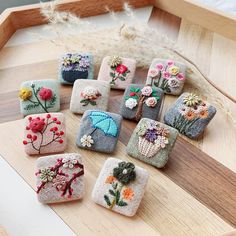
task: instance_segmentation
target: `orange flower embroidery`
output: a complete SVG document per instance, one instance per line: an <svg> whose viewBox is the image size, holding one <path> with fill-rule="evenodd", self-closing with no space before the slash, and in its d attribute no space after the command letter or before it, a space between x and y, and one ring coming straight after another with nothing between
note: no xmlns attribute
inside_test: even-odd
<svg viewBox="0 0 236 236"><path fill-rule="evenodd" d="M199 117L203 119L207 118L208 116L208 111L206 110L201 110L199 113Z"/></svg>
<svg viewBox="0 0 236 236"><path fill-rule="evenodd" d="M126 200L130 200L134 195L134 191L130 188L125 188L122 193L124 199Z"/></svg>
<svg viewBox="0 0 236 236"><path fill-rule="evenodd" d="M108 176L106 179L105 183L111 184L116 181L116 178L113 176Z"/></svg>
<svg viewBox="0 0 236 236"><path fill-rule="evenodd" d="M185 118L188 120L193 120L195 117L195 113L194 112L190 110L191 111L189 111L185 114Z"/></svg>

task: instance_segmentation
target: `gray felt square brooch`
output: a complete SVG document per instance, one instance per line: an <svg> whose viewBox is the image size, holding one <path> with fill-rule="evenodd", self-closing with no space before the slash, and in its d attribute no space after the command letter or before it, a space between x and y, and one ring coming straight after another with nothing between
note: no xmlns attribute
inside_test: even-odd
<svg viewBox="0 0 236 236"><path fill-rule="evenodd" d="M87 53L68 53L64 55L63 55L60 60L59 71L59 81L63 84L72 84L78 79L93 79L94 68L93 63L93 57L91 54Z"/></svg>
<svg viewBox="0 0 236 236"><path fill-rule="evenodd" d="M70 106L70 110L74 113L83 114L86 110L91 109L97 109L106 111L108 107L108 102L110 91L110 86L109 82L105 81L89 80L80 79L82 80L77 80L74 84L71 99Z"/></svg>
<svg viewBox="0 0 236 236"><path fill-rule="evenodd" d="M146 118L140 119L140 121L134 131L130 139L126 149L128 154L133 157L143 161L158 168L164 167L168 161L170 153L175 143L176 139L178 135L178 131L175 129L159 122Z"/></svg>
<svg viewBox="0 0 236 236"><path fill-rule="evenodd" d="M82 163L82 159L80 155L76 153L69 153L65 154L55 155L44 157L42 157L37 160L37 166L36 179L38 200L43 203L53 203L69 201L79 199L83 197L84 191L84 183L83 179L84 171L84 167Z"/></svg>
<svg viewBox="0 0 236 236"><path fill-rule="evenodd" d="M93 201L102 206L111 210L130 217L135 215L138 208L143 197L148 180L149 176L148 172L144 169L140 167L136 166L132 163L113 158L108 158L105 163L100 173L95 185L92 193L92 197Z"/></svg>
<svg viewBox="0 0 236 236"><path fill-rule="evenodd" d="M87 110L84 114L82 118L77 139L77 144L79 147L99 152L110 153L114 151L117 144L118 139L120 131L122 118L120 115L112 113L99 110Z"/></svg>
<svg viewBox="0 0 236 236"><path fill-rule="evenodd" d="M21 84L21 87L19 92L21 113L24 115L36 114L41 113L58 112L60 109L60 105L59 86L58 81L54 80L36 80L34 81L26 81Z"/></svg>
<svg viewBox="0 0 236 236"><path fill-rule="evenodd" d="M183 93L165 114L164 119L165 123L175 128L182 134L192 139L196 139L201 135L208 124L216 113L216 108L207 103L201 99L198 95L191 93Z"/></svg>
<svg viewBox="0 0 236 236"><path fill-rule="evenodd" d="M147 85L131 84L126 89L124 94L120 112L123 118L138 121L142 118L148 118L156 120L158 119L164 93L163 93L162 89L158 88L155 88Z"/></svg>
<svg viewBox="0 0 236 236"><path fill-rule="evenodd" d="M148 84L152 86L160 88L167 94L177 95L181 94L185 82L186 74L186 66L182 63L171 60L167 60L159 59L158 58L153 60L149 69L146 84Z"/></svg>

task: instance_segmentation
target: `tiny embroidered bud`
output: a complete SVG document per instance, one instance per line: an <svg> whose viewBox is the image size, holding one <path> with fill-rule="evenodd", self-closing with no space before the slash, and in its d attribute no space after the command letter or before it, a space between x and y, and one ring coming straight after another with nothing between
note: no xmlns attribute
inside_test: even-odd
<svg viewBox="0 0 236 236"><path fill-rule="evenodd" d="M30 130L30 127L26 126L26 130Z"/></svg>
<svg viewBox="0 0 236 236"><path fill-rule="evenodd" d="M61 144L64 142L61 138L59 141L60 145Z"/></svg>
<svg viewBox="0 0 236 236"><path fill-rule="evenodd" d="M30 139L32 138L32 135L31 134L27 134L27 138Z"/></svg>
<svg viewBox="0 0 236 236"><path fill-rule="evenodd" d="M54 133L58 136L61 134L58 132Z"/></svg>
<svg viewBox="0 0 236 236"><path fill-rule="evenodd" d="M51 132L54 131L54 128L51 128L50 130Z"/></svg>
<svg viewBox="0 0 236 236"><path fill-rule="evenodd" d="M54 127L54 131L58 131L58 127Z"/></svg>
<svg viewBox="0 0 236 236"><path fill-rule="evenodd" d="M32 138L33 141L36 141L37 140L37 136L35 134Z"/></svg>
<svg viewBox="0 0 236 236"><path fill-rule="evenodd" d="M131 96L135 96L137 94L135 92L131 92L130 95Z"/></svg>
<svg viewBox="0 0 236 236"><path fill-rule="evenodd" d="M32 119L32 117L29 117L28 120L31 121Z"/></svg>
<svg viewBox="0 0 236 236"><path fill-rule="evenodd" d="M61 136L65 134L64 133L63 131L60 131L60 134Z"/></svg>
<svg viewBox="0 0 236 236"><path fill-rule="evenodd" d="M48 119L52 117L51 116L50 114L47 114L47 117Z"/></svg>
<svg viewBox="0 0 236 236"><path fill-rule="evenodd" d="M54 120L52 121L55 121L56 123L57 119L56 117L52 119Z"/></svg>
<svg viewBox="0 0 236 236"><path fill-rule="evenodd" d="M27 145L28 143L25 139L23 142L24 145Z"/></svg>
<svg viewBox="0 0 236 236"><path fill-rule="evenodd" d="M62 123L59 121L57 121L56 124L60 125Z"/></svg>

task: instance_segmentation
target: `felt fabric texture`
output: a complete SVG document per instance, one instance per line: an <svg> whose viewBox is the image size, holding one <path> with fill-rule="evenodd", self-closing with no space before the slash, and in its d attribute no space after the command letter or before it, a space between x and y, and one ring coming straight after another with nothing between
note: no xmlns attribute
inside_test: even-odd
<svg viewBox="0 0 236 236"><path fill-rule="evenodd" d="M194 106L188 106L184 104L184 99L191 93L183 93L169 109L165 114L164 118L164 122L169 125L175 128L182 134L192 139L196 139L197 138L201 135L208 124L216 114L216 108L202 100L201 99L199 104Z"/></svg>
<svg viewBox="0 0 236 236"><path fill-rule="evenodd" d="M133 59L129 58L125 58L121 57L122 63L119 65L123 65L128 69L126 70L128 71L124 72L128 74L126 76L122 76L126 79L124 80L119 79L119 77L115 80L115 84L112 84L111 81L112 81L112 78L111 73L115 73L114 74L115 77L119 76L119 67L115 70L112 70L110 65L109 64L110 59L111 61L111 57L110 56L106 56L103 60L99 71L98 78L99 82L100 80L105 81L109 81L110 84L111 82L111 86L112 89L116 89L125 90L126 87L133 82L134 74L135 76L136 66L136 61ZM129 71L129 73L126 72Z"/></svg>
<svg viewBox="0 0 236 236"><path fill-rule="evenodd" d="M137 89L137 87L140 91L139 93L138 91L139 97L141 94L141 90L145 87L145 85L135 84L130 84L126 89L123 98L121 106L120 113L122 117L126 119L138 121L142 118L149 118L154 120L158 120L159 118L159 114L163 99L163 95L164 95L163 91L161 89L152 87L153 91L155 90L155 92L159 99L157 101L156 105L153 107L147 105L145 101L149 98L153 96L151 95L145 98L145 99L142 106L142 111L140 117L137 117L139 100L137 100L137 104L133 104L136 106L132 107L127 107L127 101L128 99L132 100L133 99L131 98L136 96L132 90L134 90L133 88ZM130 95L134 95L134 96L130 96Z"/></svg>
<svg viewBox="0 0 236 236"><path fill-rule="evenodd" d="M94 77L94 71L93 58L92 54L88 53L67 53L63 55L62 55L59 61L59 71L58 75L60 83L69 85L73 85L76 80L79 79L93 79ZM73 59L74 62L76 58L78 60L74 63L71 63L70 58L74 58ZM82 62L81 60L80 58L82 58ZM85 58L85 63L84 61Z"/></svg>
<svg viewBox="0 0 236 236"><path fill-rule="evenodd" d="M110 93L110 86L109 82L105 81L89 80L85 79L81 79L76 81L75 82L73 88L70 105L70 110L74 113L83 114L86 110L91 109L97 109L106 111L108 107L108 101Z"/></svg>
<svg viewBox="0 0 236 236"><path fill-rule="evenodd" d="M149 173L144 169L135 165L135 169L136 176L135 180L125 185L122 184L114 178L113 173L113 169L117 167L122 160L117 159L113 158L108 158L105 163L99 175L92 192L92 198L94 202L102 206L111 210L119 213L123 215L131 217L135 215L142 199L145 191L145 187L147 183L149 177ZM119 205L116 204L111 208L107 203L104 196L106 195L112 204L114 197L109 190L114 190L114 185L118 184L117 188L120 192L119 197L120 195L119 201L122 201L124 203Z"/></svg>
<svg viewBox="0 0 236 236"><path fill-rule="evenodd" d="M149 69L147 78L146 83L147 84L163 89L164 93L169 94L176 95L180 95L183 89L184 84L186 79L186 67L187 66L182 63L176 61L159 59L160 58L155 58L152 62Z"/></svg>
<svg viewBox="0 0 236 236"><path fill-rule="evenodd" d="M142 118L136 127L130 139L126 149L128 155L135 158L154 166L158 168L163 168L169 160L169 156L173 148L178 135L178 131L171 127L156 121L146 118ZM153 128L153 125L150 127L147 126L148 122L154 123L155 122L161 129L164 128L166 133L167 130L169 133L166 138L168 141L163 145L162 141L163 135L158 135L153 138L161 141L157 147L155 142L151 142L147 139L148 135L154 133L147 128ZM160 134L164 131L159 130ZM155 155L148 156L152 153ZM161 149L160 144L162 144L162 148Z"/></svg>
<svg viewBox="0 0 236 236"><path fill-rule="evenodd" d="M25 127L24 130L24 138L23 143L25 148L25 152L29 155L47 154L52 153L56 153L63 152L66 147L66 134L65 119L63 113L49 113L47 114L40 114L30 115L24 118Z"/></svg>
<svg viewBox="0 0 236 236"><path fill-rule="evenodd" d="M37 80L33 81L26 81L21 84L20 89L19 95L20 99L20 108L21 112L24 116L32 114L44 113L53 112L58 112L60 109L60 102L59 85L57 81L55 80Z"/></svg>
<svg viewBox="0 0 236 236"><path fill-rule="evenodd" d="M112 153L115 149L118 139L121 127L122 117L118 114L116 114L99 110L87 110L84 114L81 120L80 126L76 142L78 147L87 149L100 152L108 153Z"/></svg>
<svg viewBox="0 0 236 236"><path fill-rule="evenodd" d="M65 154L53 155L39 158L36 163L36 178L37 194L39 202L44 203L53 203L70 201L83 198L84 192L84 180L83 182L84 169L82 163L82 158L80 154L76 153L67 153Z"/></svg>

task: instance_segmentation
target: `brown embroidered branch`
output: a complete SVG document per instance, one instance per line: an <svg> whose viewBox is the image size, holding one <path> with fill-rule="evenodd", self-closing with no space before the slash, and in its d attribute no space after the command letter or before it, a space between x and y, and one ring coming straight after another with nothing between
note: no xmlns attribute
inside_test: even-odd
<svg viewBox="0 0 236 236"><path fill-rule="evenodd" d="M138 121L139 121L142 115L143 104L145 100L146 97L143 95L141 95L140 97L139 95L138 106L135 116L135 120Z"/></svg>

